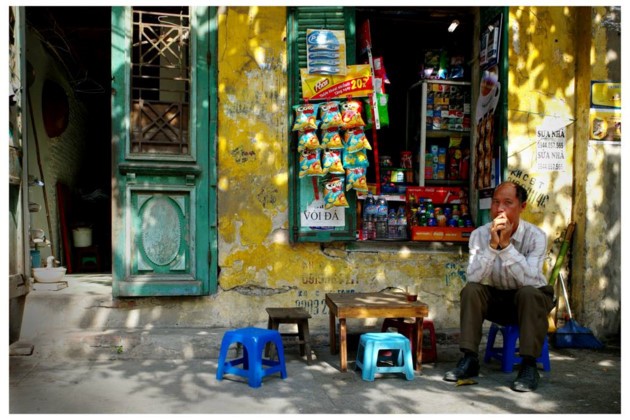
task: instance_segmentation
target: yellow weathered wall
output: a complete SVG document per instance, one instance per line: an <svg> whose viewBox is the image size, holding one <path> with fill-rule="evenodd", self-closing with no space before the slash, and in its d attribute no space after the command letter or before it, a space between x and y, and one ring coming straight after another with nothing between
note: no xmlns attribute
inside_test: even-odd
<svg viewBox="0 0 630 420"><path fill-rule="evenodd" d="M421 299L428 303L437 329L453 329L459 326L459 291L464 283L467 255L457 247L441 247L434 244L385 245L361 244L290 244L288 238L288 154L287 87L286 7L222 7L219 12L218 75L219 99L218 144L219 292L209 299L217 303L203 309L205 318L220 326L266 325L265 306L305 306L313 316L310 327L316 335L328 333L328 313L324 303L324 293L343 291L371 291L419 285ZM508 152L508 177L530 188L531 199L524 217L539 225L548 233L550 253L546 270L550 272L565 228L572 219L574 188L574 147L582 122L576 97L578 36L577 9L562 7L510 7L509 11ZM566 127L566 169L561 172L536 172L536 128L546 124ZM375 320L357 322L374 324Z"/></svg>
<svg viewBox="0 0 630 420"><path fill-rule="evenodd" d="M459 322L458 294L463 284L466 256L458 254L459 247L449 248L444 252L420 245L396 246L385 252L382 247L350 250L343 244L304 244L290 245L288 238L288 149L287 104L286 45L286 7L224 7L219 9L219 63L218 180L219 260L220 271L217 304L211 307L218 325L266 324L265 306L305 306L313 316L310 328L316 332L327 333L329 316L324 303L324 293L343 291L378 291L390 287L402 288L419 284L421 298L430 305L430 310L438 328L456 328Z"/></svg>
<svg viewBox="0 0 630 420"><path fill-rule="evenodd" d="M554 240L560 236L571 220L573 169L573 150L575 138L575 78L576 74L575 39L575 9L560 7L511 7L510 11L509 30L508 143L508 178L528 188L530 196L524 218L542 228L548 235L550 249ZM536 171L536 159L537 143L536 128L548 125L555 128L565 127L566 137L565 171ZM551 265L556 260L549 260Z"/></svg>
<svg viewBox="0 0 630 420"><path fill-rule="evenodd" d="M576 222L572 254L568 256L570 270L564 272L571 285L570 303L575 316L604 336L619 334L620 235L620 160L619 147L588 141L588 110L590 106L590 82L597 80L620 81L610 77L620 60L620 50L610 43L610 37L620 35L602 23L606 20L611 24L610 8L540 7L511 7L509 26L508 163L509 178L531 189L531 197L524 218L541 226L548 233L550 249L548 268L554 265L559 243L570 220ZM566 171L536 172L536 128L546 123L556 127L566 126Z"/></svg>
<svg viewBox="0 0 630 420"><path fill-rule="evenodd" d="M621 319L621 184L621 147L619 143L587 141L580 144L576 151L580 153L583 161L581 168L576 173L578 199L575 213L581 220L574 245L574 258L572 262L571 293L572 309L577 319L601 337L619 338ZM580 47L583 65L579 67L583 76L581 104L584 110L582 117L582 138L589 138L588 112L590 107L590 81L621 82L621 38L620 7L581 8L579 27L590 28L581 32Z"/></svg>

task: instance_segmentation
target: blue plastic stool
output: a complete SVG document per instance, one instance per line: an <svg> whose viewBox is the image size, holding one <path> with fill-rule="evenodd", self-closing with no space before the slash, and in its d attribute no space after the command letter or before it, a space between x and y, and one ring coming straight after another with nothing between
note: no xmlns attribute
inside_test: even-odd
<svg viewBox="0 0 630 420"><path fill-rule="evenodd" d="M356 367L362 369L362 379L366 381L374 381L375 373L404 373L407 380L413 380L414 376L410 341L403 334L395 333L382 332L380 333L368 333L362 334L360 338L356 361ZM379 354L380 350L391 350L392 354L391 359L394 366L378 366Z"/></svg>
<svg viewBox="0 0 630 420"><path fill-rule="evenodd" d="M263 377L280 372L282 380L287 377L284 354L281 335L278 331L253 327L227 331L224 335L222 340L216 376L216 380L222 380L224 374L232 374L242 376L248 378L248 383L250 387L257 388L261 386ZM226 361L227 354L230 347L233 343L241 343L243 346L243 357ZM263 359L263 353L268 342L275 344L278 360ZM242 364L243 368L236 367Z"/></svg>
<svg viewBox="0 0 630 420"><path fill-rule="evenodd" d="M516 345L519 338L520 331L518 325L512 325L502 326L495 323L490 326L484 359L484 363L488 363L493 357L501 362L501 368L503 372L512 372L514 365L521 363L522 359L518 354L519 349ZM545 336L541 356L536 359L537 363L542 363L544 371L551 371L548 342L547 336ZM503 347L495 347L494 345L497 334L500 330L503 337Z"/></svg>

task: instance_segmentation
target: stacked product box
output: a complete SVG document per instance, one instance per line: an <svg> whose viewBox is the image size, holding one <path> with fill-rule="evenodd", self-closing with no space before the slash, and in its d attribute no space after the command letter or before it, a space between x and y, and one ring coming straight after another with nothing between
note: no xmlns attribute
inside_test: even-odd
<svg viewBox="0 0 630 420"><path fill-rule="evenodd" d="M443 84L430 84L430 89L427 93L427 130L469 131L471 126L471 120L470 116L471 110L469 88L463 86Z"/></svg>

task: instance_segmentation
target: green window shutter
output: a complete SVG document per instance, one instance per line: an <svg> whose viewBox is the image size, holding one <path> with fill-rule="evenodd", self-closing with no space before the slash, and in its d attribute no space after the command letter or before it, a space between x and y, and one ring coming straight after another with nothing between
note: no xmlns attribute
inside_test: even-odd
<svg viewBox="0 0 630 420"><path fill-rule="evenodd" d="M347 44L347 64L354 64L356 51L356 35L354 13L354 8L335 6L329 7L288 7L287 39L288 43L288 83L289 87L288 126L290 131L293 123L293 105L302 103L301 94L300 68L306 68L307 64L306 55L306 29L317 29L344 30ZM323 195L323 187L320 182L318 187L314 186L311 177L299 178L299 156L297 150L297 136L292 130L289 134L289 218L290 238L292 242L311 242L354 241L356 237L356 226L357 222L356 207L356 194L353 189L345 194L350 206L344 211L344 225L331 228L324 228L320 229L306 226L302 227L302 217L309 203L313 201L316 191ZM319 177L315 177L317 181L322 181Z"/></svg>

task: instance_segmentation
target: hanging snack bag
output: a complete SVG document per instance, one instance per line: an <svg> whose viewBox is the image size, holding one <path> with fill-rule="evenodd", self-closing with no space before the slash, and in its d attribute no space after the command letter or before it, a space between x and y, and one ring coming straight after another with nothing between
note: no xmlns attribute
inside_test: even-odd
<svg viewBox="0 0 630 420"><path fill-rule="evenodd" d="M352 153L347 152L347 150L344 150L343 157L342 159L344 168L350 168L363 167L367 168L369 165L368 157L364 150L362 150Z"/></svg>
<svg viewBox="0 0 630 420"><path fill-rule="evenodd" d="M341 150L337 149L326 149L323 154L323 170L324 174L346 174L342 163L341 156Z"/></svg>
<svg viewBox="0 0 630 420"><path fill-rule="evenodd" d="M337 177L333 177L324 184L325 188L324 197L324 205L325 209L329 209L333 207L350 207L345 196L343 188L343 179Z"/></svg>
<svg viewBox="0 0 630 420"><path fill-rule="evenodd" d="M321 147L331 149L343 149L344 147L341 136L337 128L330 128L322 133Z"/></svg>
<svg viewBox="0 0 630 420"><path fill-rule="evenodd" d="M297 148L298 152L302 152L306 149L312 150L320 148L320 142L315 130L309 130L302 132L301 130L298 135L298 144Z"/></svg>
<svg viewBox="0 0 630 420"><path fill-rule="evenodd" d="M299 131L314 130L318 128L317 116L318 104L301 104L299 105L294 105L293 107L295 114L295 119L292 131Z"/></svg>
<svg viewBox="0 0 630 420"><path fill-rule="evenodd" d="M306 149L301 152L299 162L300 171L299 172L299 177L302 178L305 176L323 176L324 174L321 166L320 157L320 153L319 149L313 150Z"/></svg>
<svg viewBox="0 0 630 420"><path fill-rule="evenodd" d="M342 129L352 129L358 127L362 127L366 125L361 115L362 107L361 101L357 100L349 100L343 103L342 108Z"/></svg>
<svg viewBox="0 0 630 420"><path fill-rule="evenodd" d="M342 124L342 116L340 110L338 101L330 101L320 105L321 119L321 124L320 129L325 130L331 128L339 128Z"/></svg>
<svg viewBox="0 0 630 420"><path fill-rule="evenodd" d="M368 192L368 189L366 175L366 167L358 167L356 168L351 168L346 170L346 192L353 188L357 191L362 192Z"/></svg>
<svg viewBox="0 0 630 420"><path fill-rule="evenodd" d="M350 130L346 131L345 136L345 148L346 152L351 153L355 153L362 150L372 150L368 140L364 132L363 128L357 128Z"/></svg>

